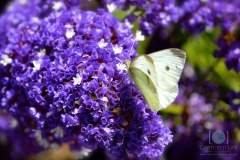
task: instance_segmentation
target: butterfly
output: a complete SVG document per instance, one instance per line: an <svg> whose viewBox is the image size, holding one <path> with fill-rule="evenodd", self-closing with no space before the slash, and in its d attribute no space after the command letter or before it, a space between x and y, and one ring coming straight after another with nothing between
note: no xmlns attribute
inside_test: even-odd
<svg viewBox="0 0 240 160"><path fill-rule="evenodd" d="M156 112L170 105L175 99L178 94L178 82L180 78L185 62L186 58L186 53L180 49L173 48L159 51L146 55L142 55L138 56L131 61L127 60L126 63L128 69L128 73L129 77L133 80L138 88L142 94L146 102L151 109Z"/></svg>

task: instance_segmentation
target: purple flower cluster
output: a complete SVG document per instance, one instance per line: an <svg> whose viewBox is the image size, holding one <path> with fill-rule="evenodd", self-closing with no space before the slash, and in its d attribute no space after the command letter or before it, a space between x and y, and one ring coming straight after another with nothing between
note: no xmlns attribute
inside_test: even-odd
<svg viewBox="0 0 240 160"><path fill-rule="evenodd" d="M178 8L175 7L174 2L173 0L157 1L153 0L149 1L145 0L137 1L124 1L120 0L116 1L108 0L104 0L105 5L115 4L118 8L126 10L131 6L136 6L136 8L132 14L131 14L127 17L127 21L133 23L133 21L138 18L138 16L136 16L137 11L140 16L139 23L140 21L140 28L145 35L149 35L152 34L155 29L160 26L162 27L166 27L170 25L171 23L175 22L179 19Z"/></svg>
<svg viewBox="0 0 240 160"><path fill-rule="evenodd" d="M193 33L198 33L202 31L207 27L212 27L220 25L224 28L230 29L237 23L235 22L239 23L240 17L240 2L236 0L227 0L229 1L217 0L204 2L200 0L186 0L182 1L168 0L158 1L154 0L146 1L148 0L135 1L117 0L119 1L105 0L103 1L107 6L111 4L115 4L119 8L125 10L129 9L131 5L136 7L132 14L130 14L130 17L127 17L127 21L132 22L139 17L140 28L145 35L149 35L153 33L156 28L161 27L165 28L177 23L181 24L184 29ZM129 18L134 16L135 14L135 19Z"/></svg>
<svg viewBox="0 0 240 160"><path fill-rule="evenodd" d="M182 28L191 33L197 33L201 32L208 26L212 27L213 25L212 12L213 12L205 2L201 2L200 0L185 0L180 3L176 4L179 10L178 14L180 14L180 16L179 23L180 23Z"/></svg>
<svg viewBox="0 0 240 160"><path fill-rule="evenodd" d="M128 27L118 21L110 14L101 9L96 13L79 11L76 6L68 8L67 2L73 1L59 1L64 9L55 11L53 1L41 1L35 0L19 5L18 1L14 2L6 13L0 19L0 103L0 131L6 135L7 139L12 140L13 147L18 149L11 150L12 154L19 158L37 152L41 149L55 148L65 142L69 142L72 149L77 150L83 147L93 150L100 146L111 155L119 159L130 158L137 159L158 159L162 155L164 148L172 139L170 130L164 126L161 117L149 109L138 90L129 79L124 63L126 59L131 59L137 55L135 49L137 45L132 48L135 40Z"/></svg>
<svg viewBox="0 0 240 160"><path fill-rule="evenodd" d="M230 31L226 32L223 32L220 37L216 40L217 45L218 43L219 49L214 52L214 56L217 58L225 58L225 62L228 69L233 69L237 72L239 72L240 70L240 41L238 35L235 34L237 33Z"/></svg>
<svg viewBox="0 0 240 160"><path fill-rule="evenodd" d="M240 1L234 0L230 0L222 2L215 0L211 5L211 6L214 10L216 14L214 18L214 22L218 24L221 24L222 29L222 33L218 39L217 38L216 42L219 48L219 50L215 51L214 56L217 58L225 58L225 62L228 69L233 69L237 72L239 72L240 70L240 46L239 48L240 43L239 36L237 35L240 19Z"/></svg>
<svg viewBox="0 0 240 160"><path fill-rule="evenodd" d="M236 24L239 24L240 16L239 17L240 11L240 2L236 0L229 0L225 1L221 0L215 0L203 2L199 0L185 0L179 7L181 11L181 15L183 15L179 21L186 30L196 33L203 31L206 27L210 27L221 26L221 28L229 30L229 29L233 30L234 29Z"/></svg>
<svg viewBox="0 0 240 160"><path fill-rule="evenodd" d="M212 10L213 23L216 25L220 25L223 30L233 30L239 25L240 19L240 1L236 0L211 0L213 1L208 1L207 4L208 8Z"/></svg>

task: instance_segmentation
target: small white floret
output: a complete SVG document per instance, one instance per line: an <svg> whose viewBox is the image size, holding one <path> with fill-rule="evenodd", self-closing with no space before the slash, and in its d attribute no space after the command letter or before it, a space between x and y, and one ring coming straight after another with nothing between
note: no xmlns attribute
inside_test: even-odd
<svg viewBox="0 0 240 160"><path fill-rule="evenodd" d="M101 39L98 43L99 48L104 48L109 44L103 40L105 39Z"/></svg>
<svg viewBox="0 0 240 160"><path fill-rule="evenodd" d="M123 47L119 47L117 43L116 45L113 46L113 50L115 54L118 54L122 52Z"/></svg>
<svg viewBox="0 0 240 160"><path fill-rule="evenodd" d="M139 41L144 41L145 37L142 33L141 31L137 30L136 33L136 40Z"/></svg>
<svg viewBox="0 0 240 160"><path fill-rule="evenodd" d="M53 2L53 4L52 9L57 10L59 10L62 6L62 2L58 1L60 2Z"/></svg>
<svg viewBox="0 0 240 160"><path fill-rule="evenodd" d="M9 57L9 56L4 54L3 56L2 54L2 60L0 60L0 64L4 65L5 66L8 64L12 63L12 59L10 58Z"/></svg>
<svg viewBox="0 0 240 160"><path fill-rule="evenodd" d="M67 29L66 32L66 34L65 34L68 39L73 37L75 34L75 33L74 29Z"/></svg>
<svg viewBox="0 0 240 160"><path fill-rule="evenodd" d="M111 13L118 7L113 3L109 4L107 4L107 8L110 13Z"/></svg>
<svg viewBox="0 0 240 160"><path fill-rule="evenodd" d="M36 71L40 69L41 65L40 61L34 61L32 62L34 66L33 70Z"/></svg>
<svg viewBox="0 0 240 160"><path fill-rule="evenodd" d="M37 51L37 55L40 56L45 56L46 54L46 49L41 49L38 53Z"/></svg>
<svg viewBox="0 0 240 160"><path fill-rule="evenodd" d="M74 85L79 85L81 83L82 79L82 77L78 74L77 73L76 77L73 77Z"/></svg>
<svg viewBox="0 0 240 160"><path fill-rule="evenodd" d="M101 100L105 102L108 102L108 98L106 97L102 97Z"/></svg>
<svg viewBox="0 0 240 160"><path fill-rule="evenodd" d="M133 24L132 24L126 19L124 22L125 25L129 27L129 29L132 29L133 28Z"/></svg>
<svg viewBox="0 0 240 160"><path fill-rule="evenodd" d="M52 133L54 133L57 138L59 136L59 137L63 137L63 129L61 127L57 127L51 130ZM55 133L54 132L55 132Z"/></svg>
<svg viewBox="0 0 240 160"><path fill-rule="evenodd" d="M123 71L123 70L127 70L127 69L126 65L121 62L118 62L120 63L116 64L118 70Z"/></svg>

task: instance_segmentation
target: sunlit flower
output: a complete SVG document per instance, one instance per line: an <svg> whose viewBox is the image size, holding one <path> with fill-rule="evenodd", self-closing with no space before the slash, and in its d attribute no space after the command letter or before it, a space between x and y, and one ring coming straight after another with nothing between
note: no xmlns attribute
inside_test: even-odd
<svg viewBox="0 0 240 160"><path fill-rule="evenodd" d="M118 54L122 52L123 48L123 47L118 46L118 44L117 44L113 46L113 50L115 54Z"/></svg>
<svg viewBox="0 0 240 160"><path fill-rule="evenodd" d="M0 60L0 64L4 65L5 66L8 64L12 63L12 60L8 55L4 54L2 56L2 60Z"/></svg>
<svg viewBox="0 0 240 160"><path fill-rule="evenodd" d="M68 39L73 37L75 34L75 33L74 29L67 29L66 32L66 34L65 34Z"/></svg>
<svg viewBox="0 0 240 160"><path fill-rule="evenodd" d="M104 42L104 39L101 39L98 43L99 48L104 48L109 44L106 42Z"/></svg>
<svg viewBox="0 0 240 160"><path fill-rule="evenodd" d="M4 14L0 21L0 30L1 36L0 55L11 55L12 62L5 66L0 64L1 70L0 89L2 93L0 97L1 109L17 120L10 125L6 127L10 133L8 139L15 139L14 148L20 148L21 152L14 152L10 153L20 158L38 152L44 149L50 149L67 142L73 150L78 151L84 147L87 151L82 154L86 155L98 145L109 154L118 158L131 158L135 159L158 158L162 155L165 147L172 139L170 130L164 126L161 117L149 109L139 91L134 84L130 82L127 72L122 72L123 66L119 63L137 56L136 47L132 45L135 40L134 36L126 25L120 22L109 13L100 9L97 13L89 11L85 12L71 6L73 2L69 0L56 12L52 8L53 2L45 6L43 11L40 7L39 12L35 12L34 5L29 5L36 3L40 5L36 1L32 1L20 10L16 7L7 14ZM16 15L23 15L13 24L9 16ZM22 148L22 144L27 141L29 147ZM36 22L33 17L39 17ZM15 126L14 130L10 126ZM130 98L129 94L134 95Z"/></svg>
<svg viewBox="0 0 240 160"><path fill-rule="evenodd" d="M55 10L59 10L62 6L63 5L61 1L57 1L59 2L53 2L53 4L52 8Z"/></svg>
<svg viewBox="0 0 240 160"><path fill-rule="evenodd" d="M107 8L109 12L113 12L116 8L117 6L113 3L109 4L107 4Z"/></svg>
<svg viewBox="0 0 240 160"><path fill-rule="evenodd" d="M145 37L146 36L142 35L142 32L138 30L136 32L136 40L139 41L144 41Z"/></svg>
<svg viewBox="0 0 240 160"><path fill-rule="evenodd" d="M79 85L81 83L82 79L82 77L78 74L77 73L76 77L73 77L74 85Z"/></svg>

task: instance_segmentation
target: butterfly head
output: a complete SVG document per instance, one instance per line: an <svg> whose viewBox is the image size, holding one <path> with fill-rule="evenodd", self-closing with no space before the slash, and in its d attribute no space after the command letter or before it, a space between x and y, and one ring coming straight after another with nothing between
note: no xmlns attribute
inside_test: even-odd
<svg viewBox="0 0 240 160"><path fill-rule="evenodd" d="M128 70L129 69L131 62L130 60L126 60L126 65Z"/></svg>

